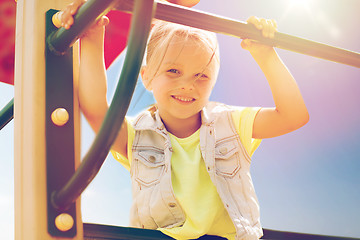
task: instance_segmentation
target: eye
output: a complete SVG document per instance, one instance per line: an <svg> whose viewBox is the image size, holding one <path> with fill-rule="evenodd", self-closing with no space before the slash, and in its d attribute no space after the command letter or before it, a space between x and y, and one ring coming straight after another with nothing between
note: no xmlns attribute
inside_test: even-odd
<svg viewBox="0 0 360 240"><path fill-rule="evenodd" d="M169 73L178 74L180 74L180 71L176 69L170 69L166 71Z"/></svg>
<svg viewBox="0 0 360 240"><path fill-rule="evenodd" d="M208 76L207 75L202 73L199 73L195 75L197 78L208 79Z"/></svg>

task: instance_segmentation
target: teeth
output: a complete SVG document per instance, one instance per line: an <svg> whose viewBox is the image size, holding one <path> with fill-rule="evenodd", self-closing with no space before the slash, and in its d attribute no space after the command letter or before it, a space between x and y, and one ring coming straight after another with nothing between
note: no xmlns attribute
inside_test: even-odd
<svg viewBox="0 0 360 240"><path fill-rule="evenodd" d="M176 99L184 102L190 102L196 100L193 98L179 96L172 96Z"/></svg>

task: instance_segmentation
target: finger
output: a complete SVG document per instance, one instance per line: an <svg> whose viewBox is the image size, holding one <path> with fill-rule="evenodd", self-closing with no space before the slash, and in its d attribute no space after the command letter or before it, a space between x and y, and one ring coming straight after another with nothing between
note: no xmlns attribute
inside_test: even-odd
<svg viewBox="0 0 360 240"><path fill-rule="evenodd" d="M253 42L249 39L243 39L241 43L241 47L246 50L251 47L252 43Z"/></svg>
<svg viewBox="0 0 360 240"><path fill-rule="evenodd" d="M70 13L70 8L68 5L64 10L60 11L59 16L60 14L60 18L63 26L64 27L67 22L68 22L71 17L72 19L72 15Z"/></svg>
<svg viewBox="0 0 360 240"><path fill-rule="evenodd" d="M253 24L258 30L261 30L263 27L260 21L260 19L254 16L252 16L248 18L247 23Z"/></svg>
<svg viewBox="0 0 360 240"><path fill-rule="evenodd" d="M65 10L60 12L59 13L59 17L61 22L61 26L64 27L65 27L66 22L67 22L69 17L66 13Z"/></svg>
<svg viewBox="0 0 360 240"><path fill-rule="evenodd" d="M70 27L73 23L74 22L73 17L69 12L63 12L61 15L62 22L62 26L67 29L71 28Z"/></svg>
<svg viewBox="0 0 360 240"><path fill-rule="evenodd" d="M266 21L267 25L266 24L267 30L266 28L267 33L267 37L269 38L273 38L274 34L274 28L271 20L267 19Z"/></svg>
<svg viewBox="0 0 360 240"><path fill-rule="evenodd" d="M271 19L273 25L276 31L277 31L278 25L277 26L277 21L275 19Z"/></svg>
<svg viewBox="0 0 360 240"><path fill-rule="evenodd" d="M261 19L261 21L264 27L263 28L262 35L267 38L273 38L274 36L275 31L276 33L276 28L275 28L272 20L268 19Z"/></svg>
<svg viewBox="0 0 360 240"><path fill-rule="evenodd" d="M62 12L61 16L62 26L66 28L67 29L71 28L70 27L74 22L73 14L74 15L75 15L79 8L86 0L77 0L67 6Z"/></svg>
<svg viewBox="0 0 360 240"><path fill-rule="evenodd" d="M269 32L268 37L270 38L274 38L275 34L276 31L277 33L277 24L275 20L272 19L267 21L268 23L269 28L268 29L268 34Z"/></svg>
<svg viewBox="0 0 360 240"><path fill-rule="evenodd" d="M257 22L257 17L253 16L251 16L247 19L247 23L255 24L256 20Z"/></svg>
<svg viewBox="0 0 360 240"><path fill-rule="evenodd" d="M263 18L260 19L260 23L262 26L262 34L264 37L268 37L269 32L269 28L267 20Z"/></svg>

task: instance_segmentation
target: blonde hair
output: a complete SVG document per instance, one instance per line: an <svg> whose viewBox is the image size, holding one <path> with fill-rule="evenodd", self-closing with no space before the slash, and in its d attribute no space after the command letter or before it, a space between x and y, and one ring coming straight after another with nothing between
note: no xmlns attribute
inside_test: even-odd
<svg viewBox="0 0 360 240"><path fill-rule="evenodd" d="M149 74L151 79L155 77L162 63L164 57L171 42L175 37L179 37L184 43L184 47L188 40L194 40L202 48L212 53L209 63L215 58L219 66L219 49L216 34L211 32L178 24L168 22L164 21L156 20L152 29L149 39L147 47L146 56L146 65L148 66ZM204 66L204 68L208 66Z"/></svg>

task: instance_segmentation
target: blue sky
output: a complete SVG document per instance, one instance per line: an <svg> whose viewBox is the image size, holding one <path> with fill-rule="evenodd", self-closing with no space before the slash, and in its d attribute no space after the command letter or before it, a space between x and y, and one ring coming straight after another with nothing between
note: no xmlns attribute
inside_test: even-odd
<svg viewBox="0 0 360 240"><path fill-rule="evenodd" d="M359 95L360 83L360 69L282 50L277 51L294 76L301 90L310 113L310 122L304 127L294 132L280 137L264 140L253 156L252 165L252 176L260 203L263 227L279 230L354 237L360 237L360 166L360 125ZM195 8L244 21L251 15L277 19L279 31L360 52L359 14L360 4L359 0L256 0L250 1L228 0L202 0ZM221 68L219 78L212 95L210 99L234 105L249 106L273 106L271 94L265 78L249 53L241 49L240 40L233 37L219 35L221 58ZM129 173L109 155L99 174L83 194L82 207L84 221L97 223L127 226L131 197ZM0 146L2 165L0 169L0 230L5 239L13 239L13 185L13 121L0 132ZM136 92L129 113L133 114L153 100L149 94L141 90ZM4 106L13 96L13 87L5 84L0 84L0 107ZM84 121L82 132L82 149L84 154L90 145L94 135ZM120 57L108 70L110 95L118 76Z"/></svg>

